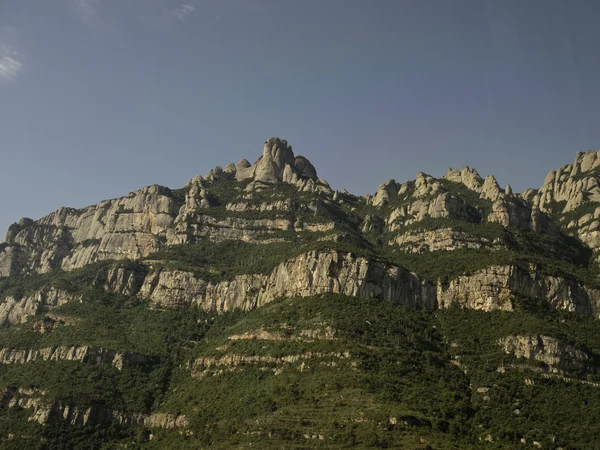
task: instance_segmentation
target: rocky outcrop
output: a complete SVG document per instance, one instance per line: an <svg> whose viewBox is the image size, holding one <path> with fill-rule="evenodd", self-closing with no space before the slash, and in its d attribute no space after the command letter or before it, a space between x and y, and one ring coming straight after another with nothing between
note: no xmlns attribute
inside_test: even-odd
<svg viewBox="0 0 600 450"><path fill-rule="evenodd" d="M401 185L392 179L378 186L377 192L373 198L372 203L375 206L381 206L387 203L392 197L397 196Z"/></svg>
<svg viewBox="0 0 600 450"><path fill-rule="evenodd" d="M438 283L438 303L441 308L446 308L455 303L467 308L487 311L496 310L513 310L513 301L518 297L546 300L552 308L565 310L600 317L600 290L590 289L573 280L545 275L534 267L508 266L492 266L473 274L461 276L451 281L445 287Z"/></svg>
<svg viewBox="0 0 600 450"><path fill-rule="evenodd" d="M463 184L464 185L471 190L478 193L482 193L484 184L484 180L475 169L473 169L468 166L463 166L460 170L451 168L449 168L444 178L450 181ZM489 183L486 178L486 186L487 187ZM490 193L486 188L486 194ZM488 196L484 194L484 196Z"/></svg>
<svg viewBox="0 0 600 450"><path fill-rule="evenodd" d="M587 353L563 342L556 338L540 335L534 336L509 336L503 339L499 342L505 352L519 358L523 358L544 363L554 368L561 370L581 369L590 358Z"/></svg>
<svg viewBox="0 0 600 450"><path fill-rule="evenodd" d="M600 231L597 219L600 218L600 212L595 211L595 206L600 206L600 151L578 152L573 164L562 165L558 170L549 172L542 186L538 189L529 189L523 192L522 197L528 202L541 211L554 215L559 218L561 227L569 233L575 235L596 252L600 249Z"/></svg>
<svg viewBox="0 0 600 450"><path fill-rule="evenodd" d="M195 359L188 364L193 377L202 378L206 376L213 376L233 372L241 371L244 367L249 365L258 366L267 370L271 370L277 374L282 373L282 368L300 362L299 370L304 370L307 361L312 360L316 360L323 365L324 361L318 360L327 360L325 364L333 366L338 364L338 360L346 360L351 358L350 352L310 352L281 356L228 354L218 357L203 357Z"/></svg>
<svg viewBox="0 0 600 450"><path fill-rule="evenodd" d="M527 191L526 195L527 199L544 211L553 211L558 203L563 203L562 212L567 212L575 209L586 201L593 201L600 202L600 188L597 177L599 176L597 169L600 164L600 152L594 151L578 152L573 164L562 165L558 170L549 172L540 190L534 191Z"/></svg>
<svg viewBox="0 0 600 450"><path fill-rule="evenodd" d="M120 370L127 367L136 366L143 366L155 361L153 357L136 353L126 352L112 352L106 349L87 346L57 346L38 349L18 349L4 348L0 349L0 364L24 364L39 361L72 361L95 365L109 364Z"/></svg>
<svg viewBox="0 0 600 450"><path fill-rule="evenodd" d="M538 233L557 234L557 229L544 213L543 201L534 201L537 194L515 195L511 189L502 190L492 176L484 179L473 169L466 166L459 170L450 168L443 181L419 172L416 179L402 184L389 180L382 184L373 197L360 198L332 191L326 181L318 178L315 168L305 157L295 154L286 140L271 138L264 142L263 153L253 165L243 158L237 165L230 163L224 169L218 165L204 176L197 176L191 179L182 190L174 191L158 185L149 186L122 198L110 200L79 210L63 208L37 221L23 219L9 227L4 243L0 245L0 278L33 272L46 273L56 269L71 270L102 260L141 259L170 245L193 243L205 238L218 242L228 240L255 241L269 239L268 235L282 231L311 231L324 217L340 228L360 226L365 233L395 232L425 219L442 218L478 223L485 220ZM271 200L264 193L273 193L281 183L291 185L301 193L313 194L298 201L273 195ZM362 224L355 205L380 207L387 204L393 205L393 210L369 215ZM490 206L485 208L468 203L474 196L454 191L448 182L460 183ZM577 165L580 177L583 170L595 170L596 161L585 155ZM600 244L600 234L588 227L583 240ZM225 198L218 198L211 190L220 183L228 183ZM590 183L583 196L593 191Z"/></svg>
<svg viewBox="0 0 600 450"><path fill-rule="evenodd" d="M510 227L533 232L539 234L559 235L558 227L542 212L536 206L532 207L524 200L511 194L501 194L496 198L492 204L492 209L487 217L487 221L501 224L505 228Z"/></svg>
<svg viewBox="0 0 600 450"><path fill-rule="evenodd" d="M590 212L584 212L578 217L572 219L567 222L562 223L568 233L577 235L581 241L597 252L600 248L600 204L594 208L592 207Z"/></svg>
<svg viewBox="0 0 600 450"><path fill-rule="evenodd" d="M10 296L0 299L0 326L4 325L24 323L31 317L43 312L48 311L56 307L72 301L81 301L81 295L71 293L63 289L59 289L54 287L47 287L30 294L23 296Z"/></svg>
<svg viewBox="0 0 600 450"><path fill-rule="evenodd" d="M439 181L430 176L423 173L419 173L413 185L407 183L400 188L398 195L405 198L402 205L393 210L387 220L388 230L393 231L400 230L404 227L421 221L428 218L447 218L477 223L481 220L480 213L472 206L466 203L463 199L448 192Z"/></svg>
<svg viewBox="0 0 600 450"><path fill-rule="evenodd" d="M206 310L226 311L238 308L245 310L253 309L281 297L304 297L326 293L338 293L356 297L378 296L383 300L401 303L406 305L431 309L435 308L435 289L432 285L422 282L413 274L397 267L385 265L339 252L320 252L314 251L291 259L277 266L270 275L256 274L236 276L233 280L216 283L207 282L190 273L177 270L163 270L151 272L145 280L139 295L158 305L167 306L197 305Z"/></svg>
<svg viewBox="0 0 600 450"><path fill-rule="evenodd" d="M332 196L333 192L326 181L318 178L316 170L307 158L300 155L295 155L286 140L273 137L265 141L262 156L251 166L247 160L243 159L235 166L235 176L238 181L250 182L246 190L251 191L261 189L261 185L282 182L297 186L300 191L309 192L321 192Z"/></svg>
<svg viewBox="0 0 600 450"><path fill-rule="evenodd" d="M35 222L19 223L10 227L5 240L4 249L0 248L0 277L12 275L25 271L45 273L55 269L69 270L82 267L99 260L114 259L138 259L159 250L161 246L173 233L173 226L182 202L167 188L155 185L142 189L123 198L103 201L97 205L80 210L63 208Z"/></svg>
<svg viewBox="0 0 600 450"><path fill-rule="evenodd" d="M396 236L389 242L389 245L396 245L404 251L412 253L420 253L430 251L451 251L459 249L478 249L482 248L495 249L500 249L505 247L504 243L500 240L494 240L478 236L474 236L470 234L450 228L440 228L435 230L421 229L415 229Z"/></svg>
<svg viewBox="0 0 600 450"><path fill-rule="evenodd" d="M134 295L138 293L142 286L148 271L147 266L139 264L126 266L120 265L112 266L98 272L94 281L94 285L103 287L108 291L118 293L124 295Z"/></svg>
<svg viewBox="0 0 600 450"><path fill-rule="evenodd" d="M145 414L141 413L128 413L112 410L101 405L96 405L88 407L82 407L67 405L60 402L50 402L44 398L46 393L37 389L9 389L4 396L4 401L9 408L27 409L33 411L28 420L43 424L53 424L64 422L74 426L92 426L112 422L124 427L162 428L167 429L188 427L188 419L182 415L178 416L162 413Z"/></svg>
<svg viewBox="0 0 600 450"><path fill-rule="evenodd" d="M503 191L493 176L488 176L484 179L473 169L464 165L461 170L449 169L444 178L450 181L462 184L479 195L481 199L491 202L491 210L484 219L489 222L498 223L505 227L512 227L531 232L558 235L558 229L544 213L536 205L532 205L521 197L514 194L510 185Z"/></svg>
<svg viewBox="0 0 600 450"><path fill-rule="evenodd" d="M270 331L263 328L253 331L246 332L238 335L231 335L227 338L232 341L247 340L283 341L299 341L311 342L317 340L335 340L336 330L329 325L318 328L300 330L300 332L293 334L288 332L291 330L285 330L285 333L274 331Z"/></svg>

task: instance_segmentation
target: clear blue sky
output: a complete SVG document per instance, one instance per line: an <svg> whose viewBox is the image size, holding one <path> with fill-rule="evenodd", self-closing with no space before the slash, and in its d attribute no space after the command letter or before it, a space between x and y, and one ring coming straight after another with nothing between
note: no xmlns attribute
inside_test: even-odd
<svg viewBox="0 0 600 450"><path fill-rule="evenodd" d="M22 216L38 218L62 205L81 207L155 183L178 188L194 175L244 157L252 161L261 154L263 140L273 135L287 138L296 152L306 155L333 187L360 194L375 191L378 184L391 177L404 182L421 170L441 177L449 166L472 165L484 176L493 172L503 186L509 182L516 191L541 184L547 172L573 160L577 151L600 148L600 26L600 0L591 0L171 0L0 0L0 233Z"/></svg>

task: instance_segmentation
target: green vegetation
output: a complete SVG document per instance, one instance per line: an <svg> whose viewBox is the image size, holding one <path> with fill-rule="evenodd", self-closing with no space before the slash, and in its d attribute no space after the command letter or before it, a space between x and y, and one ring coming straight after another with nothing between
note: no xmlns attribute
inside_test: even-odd
<svg viewBox="0 0 600 450"><path fill-rule="evenodd" d="M129 347L138 351L156 349L152 365L118 370L112 366L65 361L48 361L0 366L0 384L47 390L46 400L83 407L97 405L125 412L161 411L186 415L193 433L156 429L120 428L112 424L84 427L67 426L63 421L42 427L26 420L31 411L5 407L0 410L0 436L19 430L19 438L3 442L1 448L83 448L113 448L122 444L130 448L168 449L217 448L338 448L477 449L489 433L495 440L484 448L513 449L524 439L550 445L552 437L565 448L583 449L596 447L600 414L600 388L546 377L535 368L544 369L543 365L525 362L503 352L497 341L509 335L543 335L555 337L592 355L585 369L571 371L566 375L575 380L599 382L600 324L595 319L547 309L524 301L516 312L482 312L456 308L430 313L375 300L329 295L275 302L248 313L234 311L218 316L197 311L151 311L140 305L128 305L123 297L99 293L93 301L59 307L54 313L79 319L45 335L31 335L20 342L38 348L56 342L49 335L71 328L70 334L57 337L57 341L68 342L69 338L107 348L147 340ZM198 358L224 358L239 354L239 365L193 365ZM119 323L109 331L92 339L87 329L97 320ZM14 334L27 334L27 324L11 329ZM252 337L261 331L268 339ZM568 413L556 416L556 407Z"/></svg>
<svg viewBox="0 0 600 450"><path fill-rule="evenodd" d="M552 310L525 302L526 309L510 313L498 311L490 313L454 308L436 313L441 331L451 345L452 357L458 359L475 389L480 387L490 389L482 394L473 394L473 406L476 411L472 421L481 425L497 440L513 442L516 448L522 436L530 443L537 441L554 448L559 447L578 449L597 448L600 412L600 388L577 382L576 380L599 382L600 378L597 373L600 362L600 322L593 318ZM512 335L534 336L538 334L553 337L587 352L591 358L583 369L574 370L566 375L574 381L566 382L558 378L548 378L535 369L548 369L543 363L526 362L505 354L497 343L499 339ZM530 366L529 370L523 367L524 363ZM497 368L504 368L504 372L499 372Z"/></svg>

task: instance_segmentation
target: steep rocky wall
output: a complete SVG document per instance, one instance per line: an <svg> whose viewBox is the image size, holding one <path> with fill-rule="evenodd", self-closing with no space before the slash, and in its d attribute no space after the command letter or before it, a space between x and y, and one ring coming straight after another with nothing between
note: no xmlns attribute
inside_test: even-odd
<svg viewBox="0 0 600 450"><path fill-rule="evenodd" d="M420 253L430 251L450 251L460 249L478 249L482 248L493 249L499 249L507 247L501 242L486 238L471 235L467 233L447 228L442 228L433 230L412 230L396 236L389 242L389 245L397 245L404 251L412 253Z"/></svg>
<svg viewBox="0 0 600 450"><path fill-rule="evenodd" d="M590 289L573 280L543 275L533 267L526 268L517 266L492 266L474 274L461 276L454 280L450 281L447 287L438 284L438 303L441 308L446 308L455 303L468 308L488 311L493 310L512 310L514 297L523 297L547 300L553 308L591 315L598 317L600 313L600 290Z"/></svg>
<svg viewBox="0 0 600 450"><path fill-rule="evenodd" d="M208 281L191 272L162 268L152 269L141 266L111 266L99 272L94 283L108 291L147 299L152 304L163 307L178 307L197 306L203 309L221 312L235 309L250 310L282 297L304 297L327 293L337 293L355 297L375 297L409 306L429 309L446 308L455 303L467 308L487 311L496 310L513 310L515 298L522 297L547 300L551 307L593 316L600 316L600 290L586 288L574 280L544 275L533 266L493 266L472 274L460 276L445 285L438 283L437 287L430 283L421 281L415 274L394 266L390 266L346 253L333 251L325 252L312 251L281 263L269 274L244 274L221 282ZM13 297L7 297L0 302L3 324L22 323L36 314L69 301L82 301L80 296L50 287L16 301Z"/></svg>
<svg viewBox="0 0 600 450"><path fill-rule="evenodd" d="M43 273L56 269L68 270L81 267L99 260L112 259L137 259L159 250L162 242L173 234L173 228L181 203L168 188L154 185L142 189L123 198L108 200L81 210L62 208L36 222L24 219L10 227L6 234L4 248L0 248L0 277L14 275L24 270Z"/></svg>
<svg viewBox="0 0 600 450"><path fill-rule="evenodd" d="M162 413L145 414L141 413L128 413L112 410L100 405L91 406L87 408L67 405L60 402L49 402L44 397L46 393L38 390L21 388L17 390L4 390L3 402L10 408L28 409L32 411L29 420L43 425L65 422L71 425L84 426L92 426L112 422L125 427L138 426L148 428L162 428L166 429L187 427L188 421L186 417L182 415L178 416Z"/></svg>
<svg viewBox="0 0 600 450"><path fill-rule="evenodd" d="M190 273L178 270L163 270L152 272L146 277L138 295L145 298L158 305L169 306L197 305L206 310L226 311L236 308L247 310L255 308L281 297L308 296L325 293L337 293L358 297L378 296L386 301L398 302L410 306L432 309L436 308L435 289L433 285L421 282L416 275L394 266L388 266L340 252L321 252L313 251L281 263L270 275L257 274L236 276L233 280L216 283L207 282ZM120 287L114 286L109 289L120 291Z"/></svg>
<svg viewBox="0 0 600 450"><path fill-rule="evenodd" d="M34 316L39 313L50 310L56 307L71 301L79 301L82 299L81 295L70 293L62 289L58 289L53 287L48 287L29 295L18 298L11 296L0 299L0 326L5 325L23 323L30 317Z"/></svg>
<svg viewBox="0 0 600 450"><path fill-rule="evenodd" d="M531 190L524 192L524 196L530 200L534 205L539 205L540 209L552 211L555 204L564 202L563 212L572 211L588 200L593 201L600 201L600 188L595 170L600 166L600 151L578 152L573 164L562 165L558 170L549 172L539 190L535 191Z"/></svg>
<svg viewBox="0 0 600 450"><path fill-rule="evenodd" d="M87 346L56 346L39 349L20 349L4 348L0 349L0 364L24 364L37 361L72 361L95 365L109 364L120 370L126 367L145 365L154 360L152 357L136 353L126 352L112 352L106 349Z"/></svg>
<svg viewBox="0 0 600 450"><path fill-rule="evenodd" d="M499 344L507 354L511 354L518 358L524 358L529 360L542 362L556 369L565 370L569 370L581 368L589 359L587 353L552 337L540 335L533 336L509 336L501 340Z"/></svg>
<svg viewBox="0 0 600 450"><path fill-rule="evenodd" d="M600 248L600 225L597 219L600 218L600 209L598 205L600 201L600 151L592 151L578 153L573 163L561 166L558 170L554 170L548 173L542 186L538 189L529 189L523 192L522 197L541 211L557 214L570 214L568 221L561 224L569 233L577 236L596 253Z"/></svg>

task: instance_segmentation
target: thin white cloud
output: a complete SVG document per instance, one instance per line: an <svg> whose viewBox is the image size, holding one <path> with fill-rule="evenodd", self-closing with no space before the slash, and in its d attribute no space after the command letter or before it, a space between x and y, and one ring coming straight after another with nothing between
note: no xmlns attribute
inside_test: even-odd
<svg viewBox="0 0 600 450"><path fill-rule="evenodd" d="M186 20L187 16L193 13L196 9L194 6L187 4L183 4L185 5L182 5L174 11L174 15L176 16L178 20L182 21Z"/></svg>
<svg viewBox="0 0 600 450"><path fill-rule="evenodd" d="M93 25L97 17L96 6L99 0L75 0L75 6L79 15L81 19L85 24L90 26Z"/></svg>
<svg viewBox="0 0 600 450"><path fill-rule="evenodd" d="M0 80L11 81L15 80L20 74L22 70L23 66L22 62L18 58L18 53L14 50L7 46L0 46Z"/></svg>

